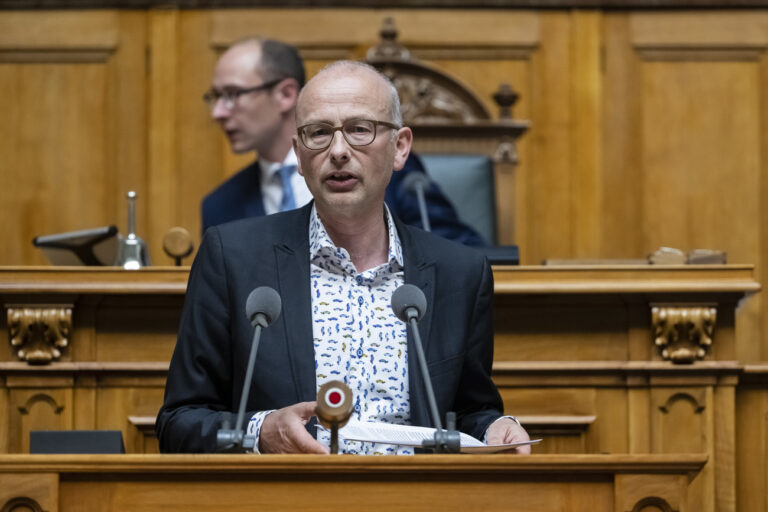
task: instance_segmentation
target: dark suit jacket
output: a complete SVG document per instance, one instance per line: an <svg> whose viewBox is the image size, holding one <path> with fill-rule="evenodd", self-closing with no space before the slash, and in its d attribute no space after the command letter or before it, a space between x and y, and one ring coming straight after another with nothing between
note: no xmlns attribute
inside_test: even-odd
<svg viewBox="0 0 768 512"><path fill-rule="evenodd" d="M259 162L254 162L233 176L204 198L201 209L203 231L212 226L239 219L265 215L261 190ZM470 227L460 221L453 206L433 181L425 193L425 199L432 232L448 239L472 246L482 246L487 245L480 235ZM385 201L393 214L407 224L422 228L422 223L416 196L403 185L403 181L408 174L416 172L427 173L419 157L411 152L402 171L394 172L385 196Z"/></svg>
<svg viewBox="0 0 768 512"><path fill-rule="evenodd" d="M191 270L177 343L170 365L164 402L157 419L157 432L162 452L205 452L214 451L216 432L224 418L233 418L240 398L253 332L244 312L246 297L257 286L271 286L282 296L282 316L262 333L254 376L246 409L246 421L257 411L281 408L299 402L316 400L315 367L311 310L308 226L312 203L303 208L260 218L247 219L208 229ZM457 412L457 428L480 439L491 422L501 415L502 401L490 377L493 347L492 324L492 273L485 257L473 250L398 222L397 227L403 248L405 281L423 289L429 305L419 327L442 420L449 409ZM412 338L408 335L411 420L414 425L432 426Z"/></svg>

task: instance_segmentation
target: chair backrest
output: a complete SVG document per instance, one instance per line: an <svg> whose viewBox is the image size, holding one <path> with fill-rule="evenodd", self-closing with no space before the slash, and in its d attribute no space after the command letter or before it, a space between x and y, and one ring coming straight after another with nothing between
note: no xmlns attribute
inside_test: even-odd
<svg viewBox="0 0 768 512"><path fill-rule="evenodd" d="M493 97L500 110L496 119L482 100L465 84L436 67L414 57L409 50L397 42L397 30L392 19L384 19L380 34L381 42L367 51L366 61L391 79L399 93L404 123L412 129L414 134L414 151L421 156L429 174L455 206L461 220L473 227L491 244L514 242L514 197L505 198L502 210L496 206L495 176L508 173L511 178L517 162L516 140L528 130L529 122L512 119L511 109L518 97L508 84L501 84ZM512 196L514 189L514 179L505 179L503 191ZM504 218L496 218L499 211L503 211Z"/></svg>
<svg viewBox="0 0 768 512"><path fill-rule="evenodd" d="M426 154L420 154L421 159L429 176L440 188L454 206L460 219L479 233L487 243L493 245L497 244L496 233L496 218L494 172L493 161L486 155Z"/></svg>

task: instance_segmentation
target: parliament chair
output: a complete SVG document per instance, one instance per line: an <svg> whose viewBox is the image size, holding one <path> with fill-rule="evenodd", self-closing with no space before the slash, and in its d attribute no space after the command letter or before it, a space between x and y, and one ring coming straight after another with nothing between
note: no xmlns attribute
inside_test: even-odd
<svg viewBox="0 0 768 512"><path fill-rule="evenodd" d="M513 173L518 161L516 146L516 140L528 130L529 122L512 119L511 108L519 97L508 84L501 84L493 97L499 108L499 119L494 119L484 104L469 87L439 69L412 56L408 50L397 42L397 31L392 20L387 17L380 32L381 42L367 51L366 61L391 79L399 93L404 123L412 129L414 134L414 149L422 158L430 178L435 181L456 208L459 218L472 227L492 245L513 243L510 227L514 225L514 201L508 187L502 202L495 184L501 173ZM507 226L505 239L499 236L499 227L504 222Z"/></svg>

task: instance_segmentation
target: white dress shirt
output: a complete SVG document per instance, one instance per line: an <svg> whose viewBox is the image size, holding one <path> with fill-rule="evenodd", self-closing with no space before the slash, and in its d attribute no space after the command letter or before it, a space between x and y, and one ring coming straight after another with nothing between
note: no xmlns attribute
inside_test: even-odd
<svg viewBox="0 0 768 512"><path fill-rule="evenodd" d="M283 189L282 180L279 174L279 169L287 165L297 165L297 158L292 147L283 162L273 162L260 158L258 162L260 167L261 173L260 177L261 183L261 190L265 212L267 215L279 212L283 194ZM304 178L296 170L291 177L291 187L293 188L296 207L298 208L306 204L312 199L312 195L306 185Z"/></svg>

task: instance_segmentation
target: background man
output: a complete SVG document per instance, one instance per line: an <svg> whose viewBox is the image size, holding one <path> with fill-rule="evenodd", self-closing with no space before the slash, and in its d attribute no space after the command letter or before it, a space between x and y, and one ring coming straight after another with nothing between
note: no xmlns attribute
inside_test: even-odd
<svg viewBox="0 0 768 512"><path fill-rule="evenodd" d="M397 320L389 305L393 291L406 281L424 290L429 306L419 325L441 418L449 410L456 411L458 429L493 444L528 439L527 433L513 418L501 416L502 401L490 377L493 349L492 318L492 273L486 259L476 251L401 223L389 211L383 200L393 169L401 170L409 154L413 133L402 125L397 92L388 80L366 64L345 61L330 66L313 78L299 96L296 114L299 135L292 140L301 173L315 200L301 209L222 225L207 230L191 272L178 339L168 376L165 402L158 415L157 428L161 451L213 451L217 429L237 406L253 329L242 311L249 292L257 286L272 286L283 296L283 314L262 336L248 405L247 431L256 437L260 452L328 452L305 428L313 413L317 388L328 380L343 378L354 392L354 417L363 421L431 425L418 365L405 324ZM411 448L348 441L345 450L354 453L411 453Z"/></svg>
<svg viewBox="0 0 768 512"><path fill-rule="evenodd" d="M236 219L275 213L305 205L312 197L302 177L296 173L296 157L291 146L291 139L295 132L294 112L299 91L304 86L305 76L303 61L294 47L278 41L250 39L234 45L223 54L216 66L211 90L204 96L212 110L212 117L219 123L235 153L258 152L259 159L226 181L204 199L202 205L202 229ZM469 245L486 245L480 235L459 220L453 206L434 183L425 192L432 231L444 237ZM406 161L403 171L394 177L387 190L386 201L392 212L404 222L422 227L416 196L404 187L402 181L409 172L426 172L418 157L412 154Z"/></svg>

